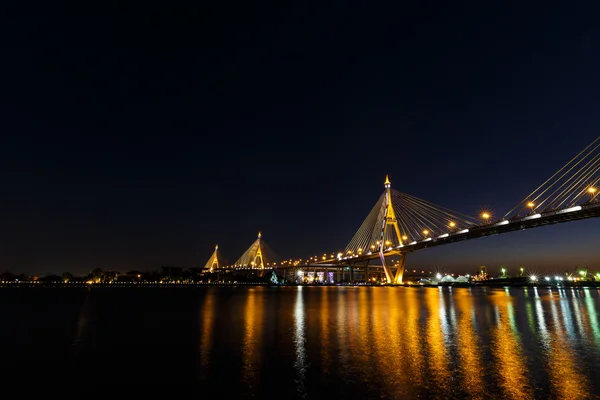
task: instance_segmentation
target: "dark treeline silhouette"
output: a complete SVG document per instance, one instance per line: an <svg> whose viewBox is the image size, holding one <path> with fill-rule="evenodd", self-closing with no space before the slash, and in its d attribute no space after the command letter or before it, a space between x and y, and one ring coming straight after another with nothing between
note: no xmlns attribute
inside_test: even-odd
<svg viewBox="0 0 600 400"><path fill-rule="evenodd" d="M272 273L265 273L261 270L232 272L218 271L213 272L200 268L191 268L185 269L180 267L162 266L160 270L154 271L142 271L132 270L125 272L97 268L84 275L78 276L66 271L59 275L54 273L42 276L31 276L6 272L0 274L0 282L12 283L21 282L64 283L114 283L137 282L168 283L188 283L229 282L270 282Z"/></svg>

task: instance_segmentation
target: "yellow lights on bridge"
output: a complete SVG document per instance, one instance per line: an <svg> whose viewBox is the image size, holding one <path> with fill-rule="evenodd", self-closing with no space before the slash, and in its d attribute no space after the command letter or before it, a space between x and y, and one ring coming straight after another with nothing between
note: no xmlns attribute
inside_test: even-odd
<svg viewBox="0 0 600 400"><path fill-rule="evenodd" d="M536 204L532 202L528 202L527 204L527 208L528 207L533 209L535 205Z"/></svg>
<svg viewBox="0 0 600 400"><path fill-rule="evenodd" d="M482 218L487 221L487 219L488 221L491 217L490 213L486 212L483 212L481 215Z"/></svg>
<svg viewBox="0 0 600 400"><path fill-rule="evenodd" d="M408 240L408 236L407 235L403 235L402 238L402 240L406 240L404 241Z"/></svg>
<svg viewBox="0 0 600 400"><path fill-rule="evenodd" d="M455 227L456 226L455 222L450 222L449 225L451 228Z"/></svg>
<svg viewBox="0 0 600 400"><path fill-rule="evenodd" d="M425 229L424 231L423 229L423 233L426 237L429 233L429 230Z"/></svg>
<svg viewBox="0 0 600 400"><path fill-rule="evenodd" d="M597 191L598 190L594 187L590 187L588 190L589 193L591 194L595 194Z"/></svg>

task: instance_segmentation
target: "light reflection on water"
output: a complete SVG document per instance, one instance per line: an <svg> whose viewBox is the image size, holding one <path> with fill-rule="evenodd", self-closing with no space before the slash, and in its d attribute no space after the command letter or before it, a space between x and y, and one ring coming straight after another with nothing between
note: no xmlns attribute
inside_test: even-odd
<svg viewBox="0 0 600 400"><path fill-rule="evenodd" d="M321 369L321 373L327 378L330 373L332 363L330 331L330 309L331 305L329 299L331 288L326 286L321 293L321 301L322 307L319 307L320 317L320 337Z"/></svg>
<svg viewBox="0 0 600 400"><path fill-rule="evenodd" d="M401 305L396 306L403 307L406 312L406 318L401 322L397 320L397 324L404 327L402 341L405 345L405 351L399 359L403 360L403 364L410 373L404 374L411 377L412 384L416 387L423 387L425 379L425 360L423 356L423 347L425 342L424 338L425 334L422 326L420 322L420 291L412 290L406 292L405 303ZM396 372L402 375L402 370L400 369ZM393 300L393 292L390 291L390 296Z"/></svg>
<svg viewBox="0 0 600 400"><path fill-rule="evenodd" d="M244 334L242 344L242 381L246 386L243 392L250 393L261 385L260 375L260 371L263 353L261 348L262 344L262 334L264 327L263 321L265 301L264 293L255 288L251 288L246 297L246 304L244 312L243 327Z"/></svg>
<svg viewBox="0 0 600 400"><path fill-rule="evenodd" d="M200 375L201 379L207 379L207 373L210 363L211 351L214 333L215 305L215 300L216 294L212 291L206 293L201 309L200 316Z"/></svg>
<svg viewBox="0 0 600 400"><path fill-rule="evenodd" d="M564 399L581 398L585 398L589 390L587 377L578 371L577 361L574 357L575 348L574 343L578 338L568 334L572 329L572 322L575 316L568 307L564 307L568 302L563 289L563 294L559 293L558 301L552 301L550 305L553 328L550 333L550 338L548 352L548 369L550 377L551 387L552 394L557 398ZM582 340L586 334L582 331ZM560 311L557 303L560 303L561 309ZM573 291L569 295L573 296Z"/></svg>
<svg viewBox="0 0 600 400"><path fill-rule="evenodd" d="M521 399L548 398L593 398L595 387L589 383L594 373L600 373L594 357L577 358L576 353L593 351L599 358L598 291L549 290L536 288L486 289L474 288L328 288L279 288L282 292L294 290L294 301L286 305L293 309L293 334L290 339L294 349L293 365L297 398L317 396L330 385L335 394L343 393L352 398L390 397L397 398L432 397L485 399L490 398ZM260 288L248 296L266 296L270 289ZM593 345L584 349L585 337ZM320 376L314 385L310 376ZM315 328L315 334L307 334L307 329ZM312 347L308 339L319 341Z"/></svg>
<svg viewBox="0 0 600 400"><path fill-rule="evenodd" d="M429 390L436 392L440 391L442 392L447 391L451 376L448 366L447 352L448 348L444 339L444 335L442 327L442 318L440 302L443 294L440 290L435 289L432 291L429 290L425 291L425 303L428 313L426 323L426 330L423 338L427 344L425 351L427 355L425 359L429 366L429 373L427 382L431 385Z"/></svg>
<svg viewBox="0 0 600 400"><path fill-rule="evenodd" d="M473 302L474 300L472 296L457 296L455 303L460 314L460 317L456 328L457 332L457 348L464 350L458 352L459 359L458 364L460 367L464 389L472 399L483 399L487 397L485 393L484 371L480 347L483 344L479 342L476 332L477 320L474 310Z"/></svg>
<svg viewBox="0 0 600 400"><path fill-rule="evenodd" d="M596 311L596 304L598 300L596 296L595 300L588 288L584 289L585 293L585 300L586 312L588 316L591 328L591 332L592 334L597 348L600 348L600 331L598 319L598 315Z"/></svg>
<svg viewBox="0 0 600 400"><path fill-rule="evenodd" d="M386 386L399 395L408 395L410 387L407 382L413 378L415 373L407 374L408 369L406 363L410 361L406 356L407 348L406 344L410 339L406 334L406 326L401 323L407 320L406 315L408 308L403 304L397 304L393 288L388 288L381 305L388 308L388 312L382 315L389 321L383 326L388 328L380 333L383 338L384 347L382 348L383 356L371 361L377 368L376 376L370 379L378 384L380 381L379 376L386 376ZM376 387L369 392L375 397L378 392ZM362 287L362 291L372 295L374 292ZM371 315L378 315L377 309L372 309Z"/></svg>
<svg viewBox="0 0 600 400"><path fill-rule="evenodd" d="M299 286L297 289L296 299L294 309L294 335L295 355L294 368L296 372L296 383L298 396L303 399L306 395L305 382L306 377L307 357L305 345L305 312L303 298L303 287Z"/></svg>
<svg viewBox="0 0 600 400"><path fill-rule="evenodd" d="M0 349L6 380L29 373L33 380L45 375L87 377L104 373L108 362L118 376L130 376L137 384L172 383L201 385L204 398L330 398L363 399L377 398L512 399L600 399L600 319L600 290L581 288L445 288L367 287L239 287L225 288L103 290L30 292L2 292L4 319L0 329L5 345ZM52 369L37 368L33 377L32 366L40 365L39 349L52 349ZM55 300L53 311L36 312L43 307ZM72 359L60 359L61 347ZM11 348L20 345L18 353Z"/></svg>
<svg viewBox="0 0 600 400"><path fill-rule="evenodd" d="M514 312L513 299L508 292L498 292L493 294L489 297L493 304L496 317L496 325L491 327L491 349L494 356L498 376L500 385L506 398L515 399L529 399L533 398L533 390L529 383L528 372L523 353L523 349L519 333L514 322Z"/></svg>

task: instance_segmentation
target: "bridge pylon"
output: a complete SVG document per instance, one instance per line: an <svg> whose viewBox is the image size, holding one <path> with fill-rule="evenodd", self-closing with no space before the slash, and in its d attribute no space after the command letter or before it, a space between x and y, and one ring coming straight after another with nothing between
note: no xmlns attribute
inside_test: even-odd
<svg viewBox="0 0 600 400"><path fill-rule="evenodd" d="M379 259L387 284L403 284L404 265L407 253L436 244L441 240L458 238L454 234L466 234L476 223L475 219L391 188L391 183L387 175L384 183L385 189L344 250L338 257L340 262L347 260L361 261ZM399 256L399 262L391 262L391 256Z"/></svg>
<svg viewBox="0 0 600 400"><path fill-rule="evenodd" d="M402 238L398 224L392 201L391 188L391 183L387 174L384 185L386 190L385 194L384 213L379 242L379 255L386 278L387 283L402 283L405 255L401 256L402 267L397 269L395 274L393 274L391 268L387 265L384 252L389 240L387 239L395 234L399 244L402 244Z"/></svg>
<svg viewBox="0 0 600 400"><path fill-rule="evenodd" d="M266 243L262 237L260 231L257 238L241 257L234 263L233 267L241 268L258 269L263 270L275 266L275 262L279 261L279 258Z"/></svg>
<svg viewBox="0 0 600 400"><path fill-rule="evenodd" d="M223 258L219 249L218 245L216 245L213 253L207 262L204 267L205 270L207 270L212 273L213 272L217 269L223 268L223 267L227 265L227 261Z"/></svg>

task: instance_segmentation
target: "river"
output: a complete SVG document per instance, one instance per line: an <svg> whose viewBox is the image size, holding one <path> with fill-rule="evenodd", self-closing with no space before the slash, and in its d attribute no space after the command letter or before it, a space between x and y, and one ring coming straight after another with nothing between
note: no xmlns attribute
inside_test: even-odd
<svg viewBox="0 0 600 400"><path fill-rule="evenodd" d="M600 290L583 288L554 289L530 287L520 288L305 287L90 288L0 288L0 353L3 379L7 382L35 381L53 384L92 382L105 386L118 385L193 387L204 394L203 398L302 398L411 399L415 398L476 399L573 399L600 398Z"/></svg>

